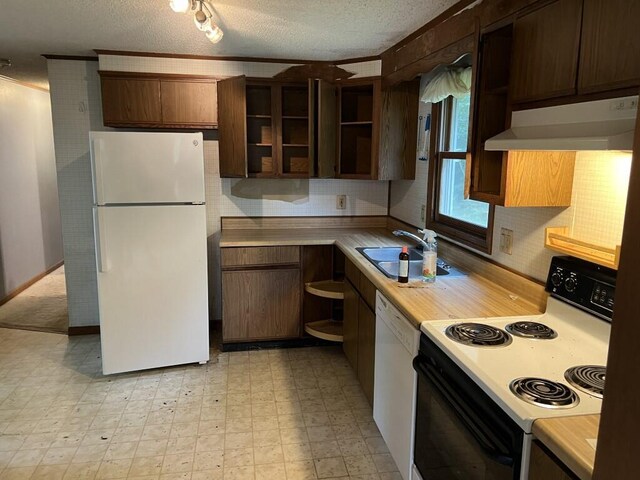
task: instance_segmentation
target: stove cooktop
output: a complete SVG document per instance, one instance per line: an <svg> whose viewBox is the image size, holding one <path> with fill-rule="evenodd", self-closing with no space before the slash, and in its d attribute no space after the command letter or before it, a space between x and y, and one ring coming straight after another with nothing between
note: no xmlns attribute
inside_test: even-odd
<svg viewBox="0 0 640 480"><path fill-rule="evenodd" d="M574 367L606 365L610 328L609 323L554 298L549 298L546 313L538 316L470 319L462 323L449 320L424 322L420 329L432 340L502 408L529 434L535 419L571 415L600 413L602 401L592 390L588 393L564 376ZM498 331L510 337L510 342L496 348L487 348L471 343L462 343L453 340L448 332L459 329L456 325L477 325L471 328L485 333ZM533 394L549 394L553 400L544 399L538 402L532 401ZM598 379L598 373L586 373L581 370L580 379ZM544 340L533 338L528 334L541 330ZM524 336L513 333L516 329L525 331ZM554 404L557 395L560 400L560 405ZM525 324L523 329L514 326ZM520 392L518 397L513 390Z"/></svg>

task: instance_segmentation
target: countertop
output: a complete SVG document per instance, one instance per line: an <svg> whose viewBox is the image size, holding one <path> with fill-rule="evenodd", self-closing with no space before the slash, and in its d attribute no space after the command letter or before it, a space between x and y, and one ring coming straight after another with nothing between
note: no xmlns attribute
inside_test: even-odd
<svg viewBox="0 0 640 480"><path fill-rule="evenodd" d="M355 247L399 246L412 244L391 235L389 230L382 228L300 228L294 229L222 229L220 247L247 247L297 245L335 245L360 269L382 294L386 297L418 328L423 321L449 319L459 319L502 316L532 315L541 313L539 304L499 285L495 280L502 272L491 272L492 280L469 268L469 262L464 262L462 249L447 248L446 255L441 250L438 256L469 274L461 277L438 277L434 285L411 281L408 287L400 287L397 281L388 278L357 251ZM524 289L541 290L541 286L520 277L513 285L519 282L520 294ZM515 275L495 266L490 266L509 275Z"/></svg>
<svg viewBox="0 0 640 480"><path fill-rule="evenodd" d="M532 433L571 470L582 480L587 480L592 478L596 450L586 439L597 439L600 415L584 415L578 416L562 417L536 420L533 425Z"/></svg>

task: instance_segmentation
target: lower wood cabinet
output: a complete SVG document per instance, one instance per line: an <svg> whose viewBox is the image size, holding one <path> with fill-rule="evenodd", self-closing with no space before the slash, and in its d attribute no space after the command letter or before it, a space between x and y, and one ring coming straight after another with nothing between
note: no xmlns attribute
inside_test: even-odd
<svg viewBox="0 0 640 480"><path fill-rule="evenodd" d="M343 327L343 349L346 356L357 376L364 393L371 405L373 401L375 350L375 286L347 259L346 266L347 277L345 281ZM357 290L353 283L353 279L359 285Z"/></svg>
<svg viewBox="0 0 640 480"><path fill-rule="evenodd" d="M221 253L222 273L222 334L224 343L248 342L299 338L301 334L302 288L299 247L250 247L248 248L224 248Z"/></svg>
<svg viewBox="0 0 640 480"><path fill-rule="evenodd" d="M374 311L360 298L358 317L358 364L357 375L365 395L371 405L373 404L374 384L375 343L375 325L376 323Z"/></svg>
<svg viewBox="0 0 640 480"><path fill-rule="evenodd" d="M236 271L223 273L223 341L251 341L299 337L300 333L300 310L301 306L300 273L298 269L278 269L272 270Z"/></svg>

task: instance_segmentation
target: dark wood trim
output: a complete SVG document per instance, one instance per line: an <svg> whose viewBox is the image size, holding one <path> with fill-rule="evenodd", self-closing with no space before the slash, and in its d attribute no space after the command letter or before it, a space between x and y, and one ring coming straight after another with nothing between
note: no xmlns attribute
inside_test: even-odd
<svg viewBox="0 0 640 480"><path fill-rule="evenodd" d="M310 336L304 332L304 336L300 338L282 339L259 341L233 342L226 342L221 344L221 351L226 352L271 349L294 348L317 346L335 346L336 343Z"/></svg>
<svg viewBox="0 0 640 480"><path fill-rule="evenodd" d="M325 61L314 61L298 59L280 58L253 57L231 56L214 56L187 54L166 53L158 52L144 52L128 51L112 50L94 49L94 52L99 55L131 56L140 57L174 58L185 59L210 60L229 61L255 62L262 63L286 63L297 64L320 63L328 63Z"/></svg>
<svg viewBox="0 0 640 480"><path fill-rule="evenodd" d="M405 37L394 45L383 52L382 55L395 51L406 45L437 25L449 19L476 1L477 0L459 0L457 3L448 8L440 14L432 19L421 27Z"/></svg>
<svg viewBox="0 0 640 480"><path fill-rule="evenodd" d="M70 336L85 335L100 334L100 325L92 325L90 326L68 326L68 335Z"/></svg>
<svg viewBox="0 0 640 480"><path fill-rule="evenodd" d="M338 60L310 60L282 58L253 57L231 56L210 56L204 55L182 54L154 52L142 52L114 50L94 49L94 52L99 55L112 55L125 56L148 57L173 58L207 60L232 61L268 63L312 64L322 64L337 65L372 61L381 59L379 55L375 55L349 58Z"/></svg>
<svg viewBox="0 0 640 480"><path fill-rule="evenodd" d="M41 56L49 60L53 59L54 60L62 60L83 61L99 61L98 57L94 56L84 56L68 55L46 54L42 54Z"/></svg>
<svg viewBox="0 0 640 480"><path fill-rule="evenodd" d="M218 124L211 124L207 123L199 124L170 124L146 123L134 122L130 123L122 122L109 122L105 121L104 125L109 127L124 128L147 128L155 130L175 130L177 129L182 130L187 129L198 130L214 130L218 128Z"/></svg>
<svg viewBox="0 0 640 480"><path fill-rule="evenodd" d="M541 108L562 105L614 98L638 95L638 91L637 87L628 87L630 88L625 88L600 92L579 94L570 96L558 97L543 100L511 104L513 111L537 108Z"/></svg>
<svg viewBox="0 0 640 480"><path fill-rule="evenodd" d="M63 261L58 262L58 263L24 283L15 289L6 296L0 300L0 306L6 303L40 280L60 267L65 263Z"/></svg>
<svg viewBox="0 0 640 480"><path fill-rule="evenodd" d="M373 56L358 57L343 59L335 61L327 62L327 63L335 65L341 65L355 63L362 63L372 61L381 60L380 55L371 55Z"/></svg>
<svg viewBox="0 0 640 480"><path fill-rule="evenodd" d="M188 80L196 82L201 82L205 83L222 79L224 77L215 76L180 74L157 73L149 72L136 72L124 71L102 70L98 70L98 72L101 77L115 78L146 78L163 80L168 81Z"/></svg>
<svg viewBox="0 0 640 480"><path fill-rule="evenodd" d="M300 269L300 263L283 263L281 264L269 264L247 265L242 265L222 266L220 270L225 272L229 271L244 271L279 270L283 269L285 270L296 269ZM255 248L253 247L222 247L225 248ZM259 248L269 248L267 247L256 247Z"/></svg>

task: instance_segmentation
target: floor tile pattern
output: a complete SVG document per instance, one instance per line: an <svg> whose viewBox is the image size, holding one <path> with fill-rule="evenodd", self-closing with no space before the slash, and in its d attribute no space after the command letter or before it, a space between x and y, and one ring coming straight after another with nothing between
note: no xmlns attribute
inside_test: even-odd
<svg viewBox="0 0 640 480"><path fill-rule="evenodd" d="M138 373L102 376L99 336L66 337L60 335L0 328L0 479L84 479L241 480L284 479L293 480L320 479L401 480L397 469L372 419L372 412L339 346L223 353L213 351L210 364L160 369Z"/></svg>

